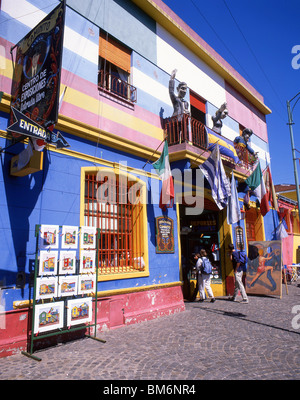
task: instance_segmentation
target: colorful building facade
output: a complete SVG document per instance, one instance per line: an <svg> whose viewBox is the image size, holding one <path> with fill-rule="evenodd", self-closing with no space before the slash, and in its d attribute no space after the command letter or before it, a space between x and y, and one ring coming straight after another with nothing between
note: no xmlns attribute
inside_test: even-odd
<svg viewBox="0 0 300 400"><path fill-rule="evenodd" d="M30 329L29 322L32 281L36 248L35 227L42 224L55 224L61 226L94 226L100 229L97 290L98 300L97 327L99 331L155 318L184 310L184 299L189 299L193 282L191 277L192 255L204 246L214 261L213 288L216 297L231 294L233 290L232 266L226 255L226 248L230 242L247 244L250 240L272 240L278 221L277 211L271 210L263 218L253 196L250 202L250 209L242 212L245 218L235 225L227 225L226 208L220 211L214 202L206 181L202 200L203 212L195 214L193 201L197 188L197 170L210 154L209 145L218 142L225 151L221 154L228 177L233 172L238 182L242 183L252 173L253 167L248 156L236 164L237 151L233 142L246 129L251 129L250 145L264 169L270 161L266 117L271 112L257 91L160 0L129 0L67 1L61 76L59 117L54 129L61 132L71 146L60 149L50 144L42 151L37 172L32 173L27 164L24 174L11 171L11 162L27 145L27 140L15 144L8 132L13 70L10 49L52 10L54 1L24 0L1 0L1 70L0 139L2 168L0 174L1 193L0 254L2 326L6 329L0 329L0 346L2 356L26 348ZM163 213L159 207L160 179L151 166L161 153L166 132L169 146L169 156L176 189L174 206ZM172 120L173 107L169 93L170 74L177 68L175 82L186 81L188 88L185 98L189 103L189 115L179 122ZM163 215L172 221L172 248L163 252L157 250L157 219ZM220 135L214 131L212 118L224 102L228 110ZM181 181L184 171L191 171L189 195L183 196ZM244 193L240 192L240 207L243 208ZM99 186L108 189L99 196ZM112 203L108 193L117 194Z"/></svg>
<svg viewBox="0 0 300 400"><path fill-rule="evenodd" d="M287 266L291 266L293 264L298 264L300 261L300 232L299 217L297 197L296 190L296 185L286 184L279 184L275 186L275 190L278 198L279 216L280 219L284 225L288 236L282 240L283 256L283 264Z"/></svg>

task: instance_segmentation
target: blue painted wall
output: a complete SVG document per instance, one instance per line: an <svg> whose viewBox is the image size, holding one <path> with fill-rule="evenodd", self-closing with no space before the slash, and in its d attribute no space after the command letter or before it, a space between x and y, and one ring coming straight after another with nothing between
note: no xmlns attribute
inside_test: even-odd
<svg viewBox="0 0 300 400"><path fill-rule="evenodd" d="M6 310L13 309L13 301L30 299L29 286L30 274L33 270L36 250L35 224L79 225L80 219L80 186L81 168L89 166L94 167L94 163L53 152L45 151L44 158L44 170L40 172L24 177L13 177L9 175L10 161L13 155L19 153L25 147L21 143L11 148L11 154L5 152L1 157L0 182L1 187L0 196L0 253L1 257L0 270L0 280L5 287L15 286L17 272L26 272L26 289L7 289L3 292ZM175 208L168 210L168 214L174 221L175 253L167 255L155 253L155 217L163 214L158 206L160 190L160 182L155 179L152 186L149 178L135 174L147 183L149 189L151 184L151 194L155 204L149 203L147 207L148 223L149 263L150 276L146 277L103 282L99 283L99 290L110 290L179 281L178 248L176 214ZM79 151L89 155L100 156L101 151L103 158L110 161L121 160L131 167L142 168L146 160L138 157L133 157L128 154L106 147L98 148L95 153L95 143L73 137L63 132L70 145L72 150ZM7 117L2 113L0 120L0 126L7 126ZM4 147L11 142L0 138L0 146ZM151 165L147 165L146 170L151 171Z"/></svg>

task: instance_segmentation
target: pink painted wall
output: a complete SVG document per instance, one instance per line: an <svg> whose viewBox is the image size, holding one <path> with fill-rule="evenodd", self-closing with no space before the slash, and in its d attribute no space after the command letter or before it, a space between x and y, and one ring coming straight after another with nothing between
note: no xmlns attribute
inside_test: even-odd
<svg viewBox="0 0 300 400"><path fill-rule="evenodd" d="M112 329L145 321L183 311L185 308L181 286L173 286L175 287L164 288L120 295L98 298L97 305L97 331L100 332L107 329ZM5 324L11 329L0 329L0 358L19 353L22 350L27 352L27 345L30 339L29 332L31 329L31 323L28 319L29 310L27 309L16 310L7 312L1 317L5 319ZM52 340L45 339L41 339L50 344ZM55 335L53 341L55 344Z"/></svg>
<svg viewBox="0 0 300 400"><path fill-rule="evenodd" d="M292 233L291 235L290 233L288 237L283 239L282 242L282 246L283 264L286 265L291 265L293 262L293 241L294 241Z"/></svg>
<svg viewBox="0 0 300 400"><path fill-rule="evenodd" d="M246 128L249 128L253 130L254 134L266 142L268 142L267 126L266 123L265 115L262 113L254 106L243 96L238 92L230 85L226 81L225 83L226 99L230 117L235 120Z"/></svg>

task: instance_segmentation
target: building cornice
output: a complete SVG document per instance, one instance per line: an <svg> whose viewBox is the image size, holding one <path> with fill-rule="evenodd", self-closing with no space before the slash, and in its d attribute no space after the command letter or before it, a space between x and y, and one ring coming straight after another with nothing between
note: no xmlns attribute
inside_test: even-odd
<svg viewBox="0 0 300 400"><path fill-rule="evenodd" d="M158 5L158 1L150 0L130 0L180 41L195 54L200 58L249 101L261 112L265 115L270 114L271 112L270 108L266 106L262 100L248 88L246 86L242 81L241 77L235 70L235 75L225 64L225 59L223 63L213 54L194 37L189 33L185 27L175 20L164 10Z"/></svg>

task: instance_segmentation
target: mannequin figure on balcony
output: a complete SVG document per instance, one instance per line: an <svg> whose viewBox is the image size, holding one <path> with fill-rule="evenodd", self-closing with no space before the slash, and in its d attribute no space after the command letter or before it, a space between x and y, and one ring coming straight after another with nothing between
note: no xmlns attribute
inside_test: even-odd
<svg viewBox="0 0 300 400"><path fill-rule="evenodd" d="M175 93L175 77L178 70L174 69L171 74L169 82L169 93L173 106L173 113L171 119L171 135L173 136L172 141L179 143L179 142L188 141L188 118L190 114L189 109L189 103L184 98L186 94L187 90L187 84L184 82L180 82L177 87L177 96Z"/></svg>
<svg viewBox="0 0 300 400"><path fill-rule="evenodd" d="M256 162L258 157L258 153L254 151L250 145L248 143L250 138L253 133L252 129L247 128L245 129L244 129L241 136L237 136L234 140L234 146L240 161L242 161L247 165L253 166Z"/></svg>
<svg viewBox="0 0 300 400"><path fill-rule="evenodd" d="M174 69L171 74L169 82L169 93L173 106L174 110L172 116L172 117L177 116L178 116L178 120L182 120L182 115L185 114L190 114L189 111L189 104L184 98L186 94L187 90L187 84L184 82L180 82L177 87L177 89L178 95L175 94L175 78L177 71L178 70Z"/></svg>
<svg viewBox="0 0 300 400"><path fill-rule="evenodd" d="M222 104L220 108L216 111L215 116L212 116L213 125L212 130L217 133L221 135L221 131L223 124L222 119L224 119L228 114L227 105L226 101L224 104Z"/></svg>
<svg viewBox="0 0 300 400"><path fill-rule="evenodd" d="M250 147L248 143L250 138L253 133L254 132L250 129L247 128L243 130L242 135L243 136L237 136L234 140L235 147L239 145L246 148L249 152L249 153L257 158L257 153Z"/></svg>

